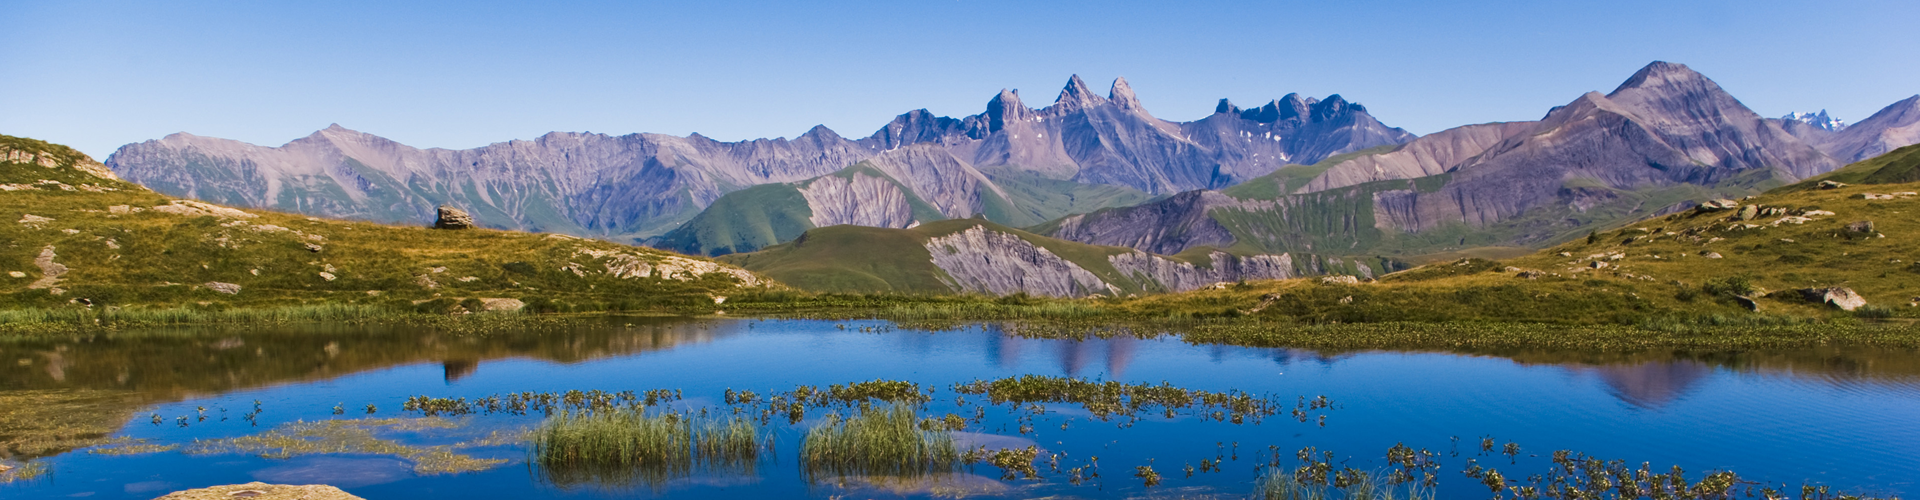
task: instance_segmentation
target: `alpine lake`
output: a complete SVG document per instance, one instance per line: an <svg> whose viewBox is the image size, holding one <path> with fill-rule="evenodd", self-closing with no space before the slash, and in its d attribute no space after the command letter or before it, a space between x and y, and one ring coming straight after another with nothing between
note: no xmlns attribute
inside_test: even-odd
<svg viewBox="0 0 1920 500"><path fill-rule="evenodd" d="M1189 344L1170 334L1062 339L1025 338L989 322L930 332L879 321L612 318L534 332L464 335L386 327L303 325L268 329L158 330L0 342L1 498L150 499L178 490L237 483L328 484L365 498L1369 498L1816 498L1920 496L1920 351L1835 347L1778 352L1322 351ZM622 447L624 442L589 430L564 443L553 425L592 417L660 430L666 451ZM854 424L908 413L913 431L866 444ZM733 448L716 445L722 432L737 432ZM891 445L913 453L874 452Z"/></svg>

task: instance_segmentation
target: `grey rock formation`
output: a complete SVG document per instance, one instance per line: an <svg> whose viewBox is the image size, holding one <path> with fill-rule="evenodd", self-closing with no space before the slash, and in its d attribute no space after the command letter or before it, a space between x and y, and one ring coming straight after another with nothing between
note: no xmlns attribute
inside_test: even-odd
<svg viewBox="0 0 1920 500"><path fill-rule="evenodd" d="M1378 123L1360 106L1333 96L1322 102L1293 96L1274 104L1277 115L1214 116L1187 125L1151 117L1125 81L1117 79L1107 97L1094 94L1076 75L1050 107L1028 109L1013 90L997 94L982 114L961 118L936 117L922 109L902 114L867 138L852 141L819 126L796 138L723 143L702 136L624 135L559 132L467 150L419 149L336 125L276 148L181 133L120 148L106 163L116 173L161 192L235 206L270 208L334 217L417 223L430 219L437 204L464 206L491 227L635 240L665 233L727 192L755 185L810 180L911 145L927 145L918 155L937 148L969 168L1008 167L1084 183L1122 185L1157 194L1225 186L1269 172L1287 162L1310 163L1330 155L1408 141L1413 135ZM963 212L972 192L944 177L954 170L934 168L916 176L895 177L915 190L955 188L953 204L941 206L940 195L921 194L943 212ZM1303 111L1278 112L1282 102Z"/></svg>
<svg viewBox="0 0 1920 500"><path fill-rule="evenodd" d="M1109 292L1109 285L1087 270L1015 235L975 226L963 231L930 239L925 245L932 257L933 264L947 274L946 283L956 291L1005 295L1017 293L1056 297L1078 297Z"/></svg>
<svg viewBox="0 0 1920 500"><path fill-rule="evenodd" d="M1238 204L1236 200L1214 191L1194 191L1175 195L1159 202L1066 217L1056 222L1045 234L1053 237L1091 244L1128 247L1147 252L1172 255L1194 247L1205 246L1226 247L1234 241L1233 235L1208 215L1213 208Z"/></svg>
<svg viewBox="0 0 1920 500"><path fill-rule="evenodd" d="M1247 280L1289 279L1297 276L1291 256L1286 254L1239 257L1217 251L1209 254L1210 267L1202 268L1189 263L1176 261L1159 256L1137 251L1111 256L1107 258L1117 271L1144 285L1151 284L1165 291L1178 292L1199 289L1215 283Z"/></svg>
<svg viewBox="0 0 1920 500"><path fill-rule="evenodd" d="M203 286L209 290L220 293L232 295L240 292L242 288L239 284L219 282L206 282Z"/></svg>
<svg viewBox="0 0 1920 500"><path fill-rule="evenodd" d="M890 179L857 173L847 176L827 176L813 181L799 189L812 213L810 221L816 228L846 224L873 227L904 228L914 224L912 209L905 192Z"/></svg>
<svg viewBox="0 0 1920 500"><path fill-rule="evenodd" d="M470 229L476 226L472 217L468 212L451 206L442 205L437 208L437 216L433 228L438 229L447 229L451 230Z"/></svg>
<svg viewBox="0 0 1920 500"><path fill-rule="evenodd" d="M43 248L33 261L34 265L40 269L41 277L28 285L27 289L48 289L55 290L55 295L59 295L59 289L55 287L62 281L62 277L69 271L69 267L53 261L57 256L54 246L49 245Z"/></svg>

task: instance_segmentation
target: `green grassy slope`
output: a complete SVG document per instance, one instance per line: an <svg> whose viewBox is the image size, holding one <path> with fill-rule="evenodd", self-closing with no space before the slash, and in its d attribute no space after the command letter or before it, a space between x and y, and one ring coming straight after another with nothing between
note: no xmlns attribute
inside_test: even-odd
<svg viewBox="0 0 1920 500"><path fill-rule="evenodd" d="M987 172L988 176L1009 195L1012 207L1006 215L987 213L987 218L1010 226L1023 227L1035 225L1069 215L1085 213L1104 208L1135 205L1150 200L1152 196L1137 190L1121 186L1095 185L1047 178L1034 172L1013 168L1004 168Z"/></svg>
<svg viewBox="0 0 1920 500"><path fill-rule="evenodd" d="M1886 184L1920 182L1920 145L1912 145L1897 149L1880 156L1855 163L1824 175L1813 177L1783 188L1782 191L1796 191L1814 189L1823 181L1832 181L1851 184Z"/></svg>
<svg viewBox="0 0 1920 500"><path fill-rule="evenodd" d="M724 195L681 227L667 233L652 243L655 247L696 255L720 255L750 251L793 239L814 226L809 220L812 213L798 189L792 184L768 184L752 187Z"/></svg>
<svg viewBox="0 0 1920 500"><path fill-rule="evenodd" d="M78 168L0 163L0 199L0 308L83 308L100 309L269 307L318 304L390 307L398 309L447 308L466 298L520 298L546 309L711 310L712 296L735 293L741 281L733 275L705 271L686 280L660 278L659 266L712 267L711 263L654 250L570 237L489 230L446 231L322 219L264 211L246 211L253 217L170 213L155 209L175 201L140 186L94 176ZM61 151L55 147L0 135L0 157L14 151ZM649 278L621 278L612 269L637 270L641 262L653 268ZM239 284L238 294L222 294L206 286L212 282ZM63 266L67 270L56 283L42 281ZM98 165L80 155L75 165ZM51 248L52 261L40 258Z"/></svg>

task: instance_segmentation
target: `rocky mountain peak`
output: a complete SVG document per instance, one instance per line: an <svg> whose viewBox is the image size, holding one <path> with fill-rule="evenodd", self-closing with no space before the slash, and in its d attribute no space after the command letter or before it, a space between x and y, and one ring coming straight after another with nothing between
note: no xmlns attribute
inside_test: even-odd
<svg viewBox="0 0 1920 500"><path fill-rule="evenodd" d="M841 140L844 138L832 130L822 124L811 128L800 136L799 139L803 139L815 141L830 140Z"/></svg>
<svg viewBox="0 0 1920 500"><path fill-rule="evenodd" d="M1216 106L1214 113L1218 114L1222 113L1235 114L1241 114L1242 112L1239 108L1231 103L1229 99L1225 98L1221 98Z"/></svg>
<svg viewBox="0 0 1920 500"><path fill-rule="evenodd" d="M1085 109L1108 103L1106 99L1094 93L1077 74L1071 76L1069 81L1055 101L1055 106L1061 106L1066 109Z"/></svg>
<svg viewBox="0 0 1920 500"><path fill-rule="evenodd" d="M1637 72L1607 96L1611 97L1635 89L1650 89L1692 87L1703 85L1712 85L1717 88L1708 78L1683 64L1655 61Z"/></svg>
<svg viewBox="0 0 1920 500"><path fill-rule="evenodd" d="M1138 100L1133 90L1123 77L1117 77L1114 81L1111 87L1108 98L1110 102L1123 109L1134 110L1142 110L1144 109Z"/></svg>
<svg viewBox="0 0 1920 500"><path fill-rule="evenodd" d="M1816 113L1808 113L1794 112L1782 117L1781 120L1799 122L1817 128L1831 132L1835 132L1846 128L1847 124L1844 120L1831 116L1823 109Z"/></svg>
<svg viewBox="0 0 1920 500"><path fill-rule="evenodd" d="M1022 102L1016 90L1002 89L999 94L989 101L986 113L989 119L989 131L1001 131L1009 121L1019 121L1024 119L1032 112Z"/></svg>
<svg viewBox="0 0 1920 500"><path fill-rule="evenodd" d="M1313 104L1311 108L1310 120L1314 122L1322 122L1331 120L1347 113L1349 109L1358 105L1352 105L1337 93L1323 100Z"/></svg>

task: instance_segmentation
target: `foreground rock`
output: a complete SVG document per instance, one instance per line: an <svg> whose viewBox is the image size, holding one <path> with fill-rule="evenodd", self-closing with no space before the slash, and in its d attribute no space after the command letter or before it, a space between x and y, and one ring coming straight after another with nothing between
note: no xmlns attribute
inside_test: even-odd
<svg viewBox="0 0 1920 500"><path fill-rule="evenodd" d="M1827 288L1811 288L1799 290L1803 297L1810 302L1831 305L1846 311L1853 311L1868 304L1863 297L1849 288L1843 287L1831 287Z"/></svg>
<svg viewBox="0 0 1920 500"><path fill-rule="evenodd" d="M437 219L433 227L437 229L470 229L475 227L474 220L468 212L454 207L442 205L438 208Z"/></svg>
<svg viewBox="0 0 1920 500"><path fill-rule="evenodd" d="M258 482L244 484L217 486L171 493L155 500L225 500L243 498L257 500L363 500L334 487L323 485L276 485Z"/></svg>

